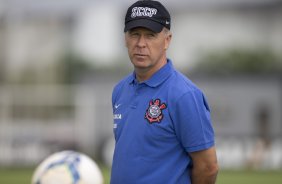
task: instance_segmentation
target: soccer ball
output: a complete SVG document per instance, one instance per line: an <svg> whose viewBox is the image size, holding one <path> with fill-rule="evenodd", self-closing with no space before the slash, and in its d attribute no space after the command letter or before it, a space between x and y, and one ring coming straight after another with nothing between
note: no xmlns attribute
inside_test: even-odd
<svg viewBox="0 0 282 184"><path fill-rule="evenodd" d="M39 165L35 170L32 179L32 184L103 184L103 179L102 174L99 168L95 162L91 158L84 154L78 152L72 151L63 151L52 154L48 157L42 162Z"/></svg>

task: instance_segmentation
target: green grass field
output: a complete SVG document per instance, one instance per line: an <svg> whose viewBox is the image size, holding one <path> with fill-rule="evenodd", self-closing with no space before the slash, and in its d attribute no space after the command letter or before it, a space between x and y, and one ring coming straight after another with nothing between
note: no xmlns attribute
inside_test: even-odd
<svg viewBox="0 0 282 184"><path fill-rule="evenodd" d="M243 170L239 171L220 171L219 176L218 174L217 184L282 184L282 171L256 171Z"/></svg>
<svg viewBox="0 0 282 184"><path fill-rule="evenodd" d="M20 168L6 169L0 168L0 184L31 184L31 180L34 169L35 168L25 169ZM108 184L109 182L110 176L110 172L108 168L104 166L100 166L104 179L104 184Z"/></svg>
<svg viewBox="0 0 282 184"><path fill-rule="evenodd" d="M218 174L217 184L281 184L282 182L282 171L252 171L242 170L240 171L220 171L219 176ZM33 169L0 169L0 184L30 184ZM102 169L105 180L105 184L109 184L109 170L105 167L101 167Z"/></svg>

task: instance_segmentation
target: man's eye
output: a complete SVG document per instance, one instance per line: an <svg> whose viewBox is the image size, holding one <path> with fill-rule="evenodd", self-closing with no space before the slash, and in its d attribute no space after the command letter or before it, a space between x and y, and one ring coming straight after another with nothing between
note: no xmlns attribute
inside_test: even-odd
<svg viewBox="0 0 282 184"><path fill-rule="evenodd" d="M130 35L133 36L137 36L140 35L136 32L131 32Z"/></svg>
<svg viewBox="0 0 282 184"><path fill-rule="evenodd" d="M149 33L147 36L152 38L156 36L157 35L153 33Z"/></svg>

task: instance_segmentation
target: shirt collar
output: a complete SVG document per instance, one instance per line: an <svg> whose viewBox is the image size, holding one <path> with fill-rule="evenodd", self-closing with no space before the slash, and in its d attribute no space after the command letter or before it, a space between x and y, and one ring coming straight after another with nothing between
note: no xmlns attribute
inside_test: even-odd
<svg viewBox="0 0 282 184"><path fill-rule="evenodd" d="M173 65L170 59L167 59L167 63L164 66L151 76L151 78L147 80L142 82L143 83L144 83L151 87L156 87L162 83L173 73L174 69ZM133 72L130 77L130 81L129 79L130 84L137 83L138 83L137 81L135 72Z"/></svg>

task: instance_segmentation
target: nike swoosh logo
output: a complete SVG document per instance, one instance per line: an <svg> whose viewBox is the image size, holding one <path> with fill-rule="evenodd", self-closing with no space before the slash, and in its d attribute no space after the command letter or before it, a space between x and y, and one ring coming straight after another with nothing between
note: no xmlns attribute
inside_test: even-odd
<svg viewBox="0 0 282 184"><path fill-rule="evenodd" d="M119 108L121 104L118 104L114 105L115 109L118 109Z"/></svg>

